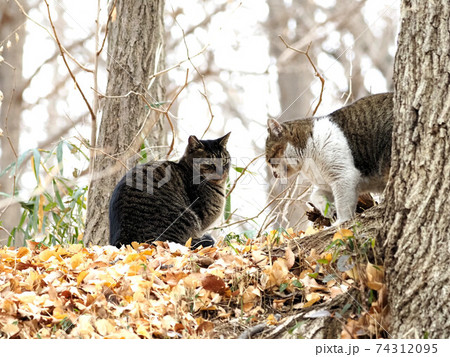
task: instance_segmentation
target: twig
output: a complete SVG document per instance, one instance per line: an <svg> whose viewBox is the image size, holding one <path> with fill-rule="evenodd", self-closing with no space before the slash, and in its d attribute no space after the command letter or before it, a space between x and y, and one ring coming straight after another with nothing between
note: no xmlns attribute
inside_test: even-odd
<svg viewBox="0 0 450 357"><path fill-rule="evenodd" d="M251 160L245 167L235 181L234 181L232 186L228 192L225 198L226 199L228 198L235 188L238 182L245 173L250 165L255 161L264 155L265 154L260 154Z"/></svg>
<svg viewBox="0 0 450 357"><path fill-rule="evenodd" d="M193 62L191 56L190 58L189 50L186 39L186 35L184 30L177 20L176 17L174 20L182 31L183 41L184 44L186 49L187 57L192 66L195 70L199 76L202 82L203 88L204 93L200 92L200 93L205 99L207 103L209 112L210 112L210 120L207 127L201 137L202 139L209 129L213 121L214 117L214 115L212 111L212 108L207 95L206 85L204 79L204 75L200 73L200 72Z"/></svg>
<svg viewBox="0 0 450 357"><path fill-rule="evenodd" d="M346 106L349 100L353 93L352 92L352 81L353 63L352 58L350 58L349 78L349 89L346 100L345 101L343 105Z"/></svg>
<svg viewBox="0 0 450 357"><path fill-rule="evenodd" d="M54 83L50 92L43 97L43 96L38 97L36 101L28 103L24 103L24 107L23 105L24 110L28 110L32 109L39 104L44 100L47 100L58 93L67 83L67 81L71 80L71 76L68 72L64 77L61 77L58 81ZM77 75L81 70L78 66L73 69L73 75ZM58 53L59 55L59 50Z"/></svg>
<svg viewBox="0 0 450 357"><path fill-rule="evenodd" d="M11 95L5 117L4 132L13 153L17 161L18 156L8 131L8 119L12 103L16 89L16 68L8 64L12 68L13 72L13 86L11 91ZM10 198L8 199L4 209L0 213L0 217L2 216L13 202L14 201L14 197L16 190L17 170L16 168L13 178L12 193ZM7 63L4 60L3 63ZM0 205L0 209L2 208Z"/></svg>
<svg viewBox="0 0 450 357"><path fill-rule="evenodd" d="M91 146L96 148L96 143L97 123L96 118L98 114L99 105L98 86L98 70L99 58L101 51L98 51L99 32L100 26L100 0L97 0L97 15L96 20L95 39L94 43L95 47L93 81L94 79L93 87L94 87L93 110L95 117L92 117L91 124ZM94 165L95 155L95 151L90 151L90 159L89 168L92 175ZM106 39L106 33L105 36Z"/></svg>
<svg viewBox="0 0 450 357"><path fill-rule="evenodd" d="M207 15L203 20L187 29L185 32L186 36L192 33L198 28L203 28L210 22L212 18L220 12L223 12L226 8L228 4L228 2L224 2L223 4L219 6L212 12Z"/></svg>
<svg viewBox="0 0 450 357"><path fill-rule="evenodd" d="M175 65L172 66L153 74L148 78L151 80L174 69L181 67L182 64L189 61L194 58L204 53L209 46L209 44L207 44L197 53L189 58L187 58L179 62Z"/></svg>
<svg viewBox="0 0 450 357"><path fill-rule="evenodd" d="M343 10L327 16L326 20L311 27L306 33L302 33L301 38L290 46L298 48L305 46L312 41L315 42L321 40L329 34L331 30L328 27L333 24L335 30L340 31L343 25L347 24L356 16L360 13L360 9L364 6L367 0L363 0L354 3L355 6L343 8ZM278 59L278 65L285 66L289 62L294 54L288 48L281 53Z"/></svg>
<svg viewBox="0 0 450 357"><path fill-rule="evenodd" d="M263 323L256 325L246 330L237 337L239 339L250 339L255 335L260 333L264 331L267 326L267 324L266 323Z"/></svg>
<svg viewBox="0 0 450 357"><path fill-rule="evenodd" d="M257 218L270 206L271 206L273 202L274 202L283 194L290 188L290 186L281 192L268 203L259 213L252 217L244 219L228 224L212 228L215 229L221 229L238 224L240 224L253 220Z"/></svg>
<svg viewBox="0 0 450 357"><path fill-rule="evenodd" d="M112 14L114 10L117 0L114 0L114 2L112 6L111 7L105 27L105 35L103 39L102 44L99 50L97 51L96 55L99 56L103 50L106 40L108 33L108 29L109 23L112 17ZM97 19L97 25L98 23L98 17ZM97 42L96 43L97 45Z"/></svg>
<svg viewBox="0 0 450 357"><path fill-rule="evenodd" d="M26 17L35 24L43 29L49 34L52 39L56 40L54 36L50 31L50 30L45 27L29 16L22 6L18 0L14 0L17 5L22 13ZM92 73L93 71L79 63L70 53L69 51L62 46L59 48L75 63L82 69L87 72Z"/></svg>
<svg viewBox="0 0 450 357"><path fill-rule="evenodd" d="M11 140L8 129L8 122L9 114L14 96L16 91L16 68L10 65L12 69L14 74L13 76L14 80L13 81L14 83L11 92L11 94L6 113L4 121L4 131L12 151L17 160L18 156L14 146ZM7 61L3 61L4 64Z"/></svg>
<svg viewBox="0 0 450 357"><path fill-rule="evenodd" d="M151 106L151 105L143 95L142 99L146 102L150 109L160 113L164 115L166 118L170 126L173 136L172 134L172 139L169 151L166 155L166 157L169 157L170 153L173 151L175 139L175 132L174 127L169 115L169 112L172 106L177 98L180 94L186 87L188 83L188 77L189 71L187 68L185 82L184 84L175 95L165 110L161 110L155 107Z"/></svg>
<svg viewBox="0 0 450 357"><path fill-rule="evenodd" d="M26 88L30 85L32 80L40 71L44 66L52 61L57 58L57 57L60 53L58 49L53 55L49 57L36 68L32 75L29 76L26 80L22 87L23 88L22 90ZM91 34L89 36L75 42L68 46L67 50L71 50L80 45L81 45L89 39L91 38Z"/></svg>
<svg viewBox="0 0 450 357"><path fill-rule="evenodd" d="M300 50L293 47L286 42L280 34L279 36L280 40L284 43L287 48L292 50L298 53L305 55L313 68L316 77L318 77L321 82L321 90L318 104L317 105L313 112L313 117L316 112L322 101L322 97L324 88L325 81L321 74L318 71L310 56L309 55L309 50L311 46L312 42L310 42L310 43L305 51Z"/></svg>
<svg viewBox="0 0 450 357"><path fill-rule="evenodd" d="M57 34L56 29L52 20L51 15L50 8L47 0L44 0L46 4L48 13L48 17L54 34L54 38L60 50L61 55L66 67L74 82L84 101L91 115L92 122L95 124L96 122L96 115L84 94L67 62L66 58L65 57L65 51L64 51ZM91 154L91 160L93 161L94 152L90 150ZM92 148L95 145L91 145Z"/></svg>
<svg viewBox="0 0 450 357"><path fill-rule="evenodd" d="M279 200L278 195L275 199L279 201L269 212L261 225L259 230L257 236L260 236L261 232L267 228L275 219L278 216L276 216L267 223L266 223L269 218L274 211L279 208L283 200ZM296 182L297 178L296 176L289 185L283 192L285 192L287 197L289 195L290 191Z"/></svg>
<svg viewBox="0 0 450 357"><path fill-rule="evenodd" d="M169 115L169 111L177 98L180 94L186 87L188 84L188 78L189 70L187 70L186 75L185 83L177 92L165 110L160 109L153 106L148 101L142 93L131 91L124 95L114 96L107 96L98 92L97 93L103 98L114 99L127 97L132 94L139 96L147 105L149 109L164 115L168 121L172 131L173 136L169 151L166 156L168 157L173 150L175 137L175 132L174 127ZM147 121L147 117L139 130L134 137L131 142L125 150L113 156L120 156L124 155L128 152L135 142L138 136L142 133L145 138L151 129L156 123L156 120L146 131L145 129Z"/></svg>
<svg viewBox="0 0 450 357"><path fill-rule="evenodd" d="M267 323L263 323L259 324L249 328L239 335L238 339L251 339L253 336L262 332L268 327ZM281 316L280 314L276 314L275 317L278 322L281 318Z"/></svg>

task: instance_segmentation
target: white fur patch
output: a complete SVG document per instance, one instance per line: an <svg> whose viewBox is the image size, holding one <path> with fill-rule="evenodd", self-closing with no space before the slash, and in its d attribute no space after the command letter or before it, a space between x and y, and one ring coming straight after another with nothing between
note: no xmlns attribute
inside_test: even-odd
<svg viewBox="0 0 450 357"><path fill-rule="evenodd" d="M314 123L312 137L308 142L303 153L303 165L302 172L317 188L312 196L322 208L325 202L317 199L324 193L332 193L337 213L338 222L342 222L352 218L355 212L358 195L358 188L361 178L360 172L355 168L352 154L346 138L341 129L327 117L323 117L317 119Z"/></svg>

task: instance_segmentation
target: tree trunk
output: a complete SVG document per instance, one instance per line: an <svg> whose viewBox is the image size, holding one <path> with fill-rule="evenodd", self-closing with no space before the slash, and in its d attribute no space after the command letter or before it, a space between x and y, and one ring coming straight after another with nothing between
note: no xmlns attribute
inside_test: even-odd
<svg viewBox="0 0 450 357"><path fill-rule="evenodd" d="M0 141L1 148L0 171L16 160L16 154L19 154L19 140L21 123L22 101L22 95L21 88L23 88L22 65L23 47L25 36L25 26L22 26L25 19L18 7L14 2L6 2L2 1L0 5L0 41L3 41L0 46L4 48L0 54L8 64L4 63L0 63L0 91L2 91L4 97L0 109L0 128L4 131ZM6 230L0 229L0 246L7 243L8 233L19 223L20 213L20 206L16 204L7 207L6 210L0 207L0 218L1 224ZM0 192L4 192L8 194L13 194L14 187L17 188L17 181L15 187L13 179L7 174L0 178ZM8 48L8 41L10 41L10 47ZM19 244L22 242L15 242Z"/></svg>
<svg viewBox="0 0 450 357"><path fill-rule="evenodd" d="M93 163L93 176L89 190L88 209L86 223L85 242L95 244L107 244L109 238L108 209L110 196L115 186L127 169L135 165L137 161L131 157L138 151L142 140L140 130L143 125L147 128L149 124L156 122L147 138L151 145L157 147L164 145L165 139L162 122L148 107L141 97L130 92L146 93L147 100L150 104L162 102L164 93L161 77L157 77L150 83L150 75L164 68L163 23L164 0L155 0L131 1L119 0L111 3L116 5L116 15L109 24L108 45L108 61L107 66L109 74L104 108L97 145L96 156ZM123 96L119 98L111 98L111 96Z"/></svg>
<svg viewBox="0 0 450 357"><path fill-rule="evenodd" d="M385 262L391 312L390 335L394 338L422 338L426 336L433 338L450 338L450 307L448 297L450 273L448 267L450 256L450 212L448 208L450 191L450 141L449 137L450 97L450 5L447 0L435 1L403 0L401 11L401 26L394 69L395 97L395 120L393 134L392 162L389 182L385 192L386 206L382 235L386 240Z"/></svg>

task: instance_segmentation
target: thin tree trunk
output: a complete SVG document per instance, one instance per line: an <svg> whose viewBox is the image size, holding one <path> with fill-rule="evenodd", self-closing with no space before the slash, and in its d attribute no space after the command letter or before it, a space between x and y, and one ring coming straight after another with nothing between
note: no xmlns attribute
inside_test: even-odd
<svg viewBox="0 0 450 357"><path fill-rule="evenodd" d="M19 154L19 142L21 122L23 77L22 76L23 48L25 36L24 16L14 2L3 2L0 5L0 41L5 41L0 45L4 50L0 54L8 64L4 63L0 63L0 90L4 96L0 110L0 128L4 131L0 141L1 148L0 171L16 160L16 154ZM5 210L0 208L0 217L1 225L7 230L0 229L0 246L7 243L8 233L19 223L20 213L20 206L15 204L10 206ZM14 182L8 174L0 177L0 192L4 192L8 194L12 194L15 187ZM8 49L8 41L10 41L10 45ZM21 244L21 242L16 242L16 244Z"/></svg>
<svg viewBox="0 0 450 357"><path fill-rule="evenodd" d="M288 120L310 116L312 113L310 104L313 98L310 89L310 83L314 80L310 66L305 57L298 54L296 58L289 64L277 64L279 96L281 111L280 115L277 119L282 122ZM304 12L309 12L309 4L291 4L289 8L282 2L275 0L269 0L268 3L270 13L266 25L269 34L270 46L270 53L272 57L278 60L281 54L286 48L278 36L280 34L286 35L288 21L292 17L294 5ZM276 224L282 227L291 227L297 229L305 229L307 220L305 214L307 208L304 202L299 200L293 201L289 197L299 197L304 191L308 189L309 183L305 185L296 185L284 196L274 203L276 206ZM270 187L274 187L271 192L270 200L276 197L288 187L281 184L274 179L269 167L267 167L267 174L271 181ZM289 42L294 41L289 38ZM289 184L291 185L292 178Z"/></svg>
<svg viewBox="0 0 450 357"><path fill-rule="evenodd" d="M110 196L115 186L126 171L126 167L131 168L137 161L131 157L136 151L136 143L142 140L139 135L140 128L151 120L156 121L148 138L149 142L152 146L160 146L165 144L165 137L162 122L157 120L141 97L129 92L147 93L146 97L149 103L154 104L162 102L164 93L161 77L156 77L148 91L150 76L164 67L163 33L164 29L163 20L164 0L152 0L134 1L116 0L115 18L109 23L108 48L108 61L107 66L109 74L104 109L98 137L96 155L93 165L93 177L89 190L88 209L86 222L85 241L94 244L107 244L109 238L108 209ZM112 96L124 96L120 98L107 98ZM128 150L132 143L135 150Z"/></svg>
<svg viewBox="0 0 450 357"><path fill-rule="evenodd" d="M385 194L386 204L382 236L386 241L385 262L391 312L390 335L395 338L422 338L426 336L433 338L450 338L450 306L448 302L450 274L449 270L450 250L450 212L449 208L450 182L450 146L449 129L450 107L450 5L447 0L437 1L403 0L401 11L401 24L394 70L395 93L395 112L396 120L394 125L392 159L390 178Z"/></svg>

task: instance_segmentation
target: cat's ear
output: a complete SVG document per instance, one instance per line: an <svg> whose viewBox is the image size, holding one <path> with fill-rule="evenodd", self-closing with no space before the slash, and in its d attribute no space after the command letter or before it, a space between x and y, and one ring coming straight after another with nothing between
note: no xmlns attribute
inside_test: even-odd
<svg viewBox="0 0 450 357"><path fill-rule="evenodd" d="M277 137L281 136L284 130L282 124L280 124L277 120L273 119L268 119L267 123L269 132L273 135Z"/></svg>
<svg viewBox="0 0 450 357"><path fill-rule="evenodd" d="M196 136L192 135L191 135L188 140L188 147L192 150L198 149L203 147L203 145Z"/></svg>
<svg viewBox="0 0 450 357"><path fill-rule="evenodd" d="M229 137L231 133L230 131L229 133L228 133L224 136L218 139L217 139L222 147L225 147L228 141Z"/></svg>

